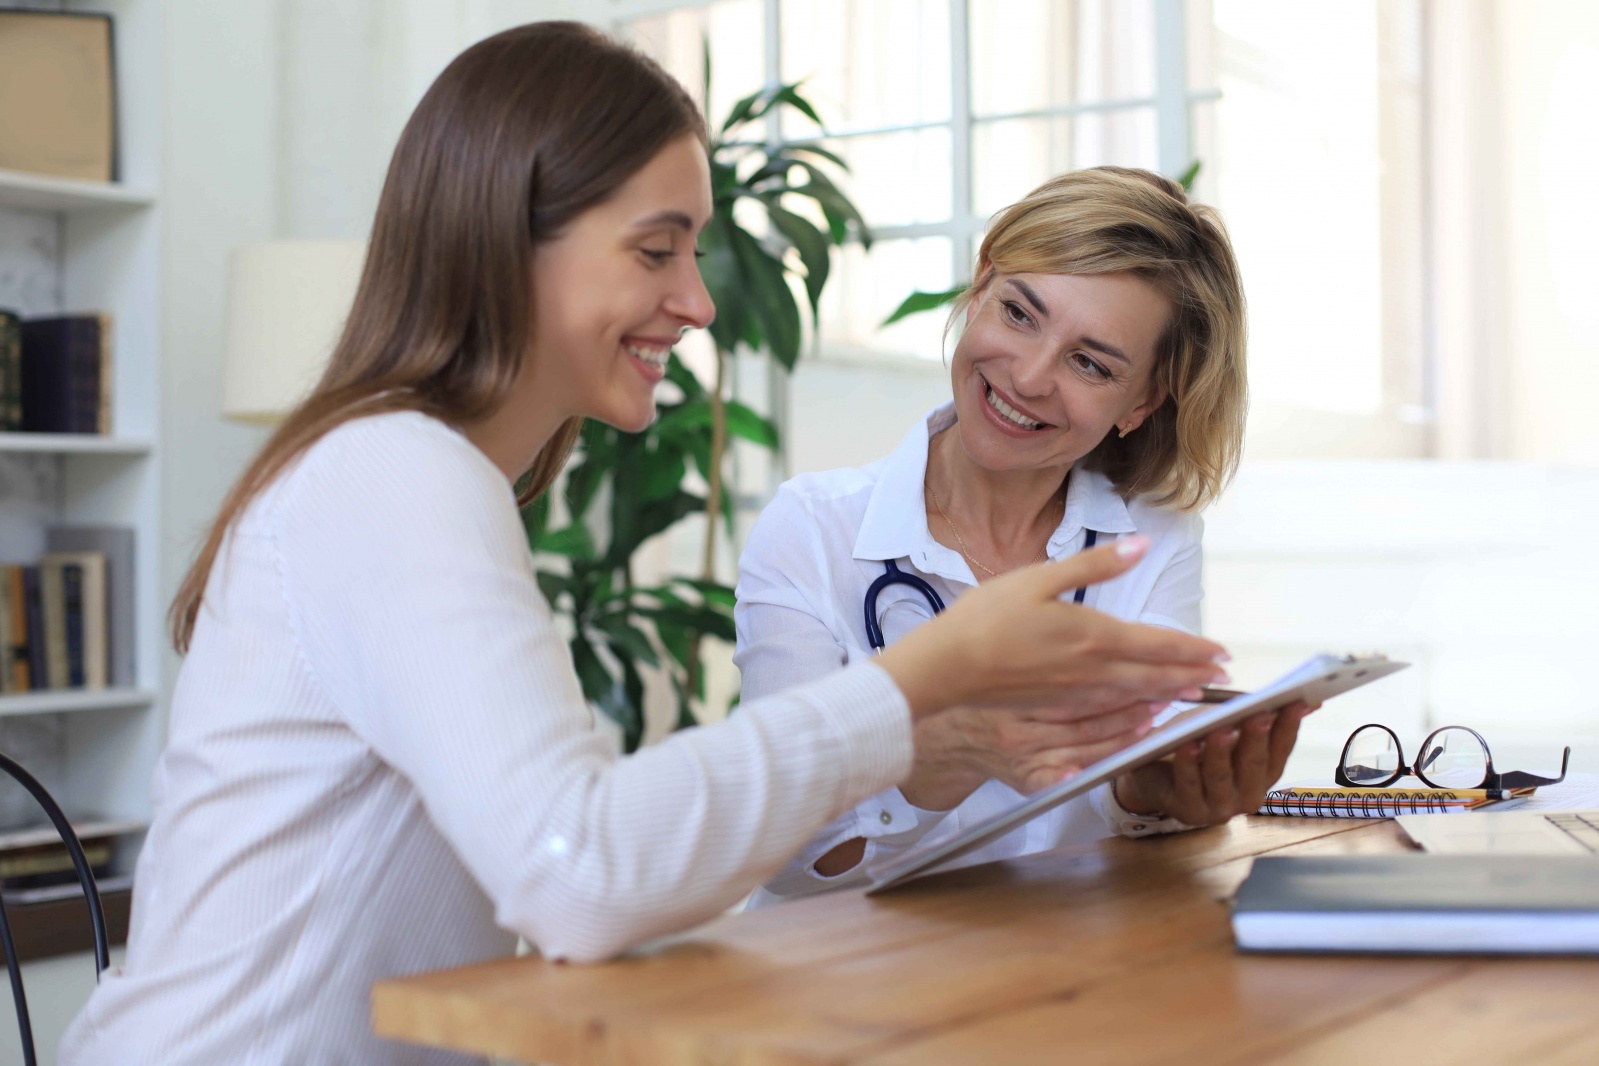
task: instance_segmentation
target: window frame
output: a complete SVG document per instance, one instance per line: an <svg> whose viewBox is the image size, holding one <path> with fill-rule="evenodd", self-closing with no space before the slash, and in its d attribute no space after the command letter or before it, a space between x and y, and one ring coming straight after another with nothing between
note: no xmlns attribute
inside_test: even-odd
<svg viewBox="0 0 1599 1066"><path fill-rule="evenodd" d="M948 217L938 222L873 226L876 242L947 237L951 250L950 276L957 284L969 281L979 240L988 220L973 209L973 133L981 124L1018 119L1070 117L1081 114L1154 109L1159 171L1178 178L1196 159L1195 107L1222 99L1218 87L1190 87L1189 17L1209 10L1188 0L1153 0L1155 89L1152 96L1122 97L1005 113L975 114L971 101L970 0L948 0L951 107L949 119L888 125L826 127L827 138L842 141L876 134L948 127L950 132L951 200ZM1385 400L1382 410L1370 415L1345 415L1290 403L1249 431L1255 453L1275 458L1426 457L1439 451L1439 361L1434 325L1435 235L1430 224L1421 236L1424 333L1418 370L1425 383L1423 402L1396 409ZM818 340L801 358L862 367L916 367L943 373L938 361L876 348ZM610 0L607 12L594 20L621 35L632 20L709 7L713 0ZM782 0L762 0L765 85L782 84ZM784 430L788 408L786 376L767 374L768 408ZM1430 153L1423 153L1421 181L1425 193L1438 176ZM768 119L767 136L773 144L782 142L781 115L773 113ZM1432 89L1431 46L1422 55L1424 95ZM1433 0L1418 0L1426 27L1435 19ZM1430 105L1424 100L1422 137L1430 139ZM779 456L777 480L786 473L786 458ZM1267 427L1277 423L1300 428L1284 431Z"/></svg>
<svg viewBox="0 0 1599 1066"><path fill-rule="evenodd" d="M1156 90L1152 96L1124 97L995 114L975 114L971 102L970 8L968 0L947 0L949 17L951 110L949 119L869 126L827 126L827 139L847 141L854 138L900 132L948 128L951 146L951 201L947 218L937 222L872 227L875 241L947 237L951 246L951 276L958 282L969 280L976 246L987 220L974 212L972 140L976 126L1009 120L1070 117L1083 114L1154 108L1160 172L1177 178L1193 162L1192 105L1220 97L1216 91L1191 91L1188 85L1187 19L1186 0L1154 0ZM622 32L635 19L709 6L709 2L663 2L659 0L612 0L607 20L614 32ZM772 87L782 83L782 0L763 0L765 85ZM781 115L774 112L768 119L768 138L776 144L782 141Z"/></svg>

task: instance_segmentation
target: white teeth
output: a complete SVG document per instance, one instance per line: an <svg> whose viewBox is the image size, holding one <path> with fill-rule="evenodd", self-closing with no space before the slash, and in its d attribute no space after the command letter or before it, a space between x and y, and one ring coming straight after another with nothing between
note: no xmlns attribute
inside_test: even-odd
<svg viewBox="0 0 1599 1066"><path fill-rule="evenodd" d="M987 399L990 405L1007 419L1020 428L1035 430L1042 427L1043 423L1028 418L1005 402L992 388L985 386Z"/></svg>
<svg viewBox="0 0 1599 1066"><path fill-rule="evenodd" d="M630 344L625 346L630 353L644 362L656 368L665 368L670 352L670 348L646 348Z"/></svg>

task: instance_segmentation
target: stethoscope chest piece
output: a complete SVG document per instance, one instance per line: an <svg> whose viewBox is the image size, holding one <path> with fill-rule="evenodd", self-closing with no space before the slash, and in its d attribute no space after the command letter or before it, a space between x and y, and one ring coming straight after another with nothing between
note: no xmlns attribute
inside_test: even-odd
<svg viewBox="0 0 1599 1066"><path fill-rule="evenodd" d="M884 561L884 572L872 581L864 597L864 621L869 647L875 652L887 647L877 611L879 597L883 590L895 585L907 585L923 597L935 616L945 609L944 601L931 584L918 575L901 570L895 560ZM1093 548L1097 541L1097 531L1090 529L1085 531L1084 550ZM1073 603L1082 604L1086 595L1087 587L1079 587L1074 594Z"/></svg>

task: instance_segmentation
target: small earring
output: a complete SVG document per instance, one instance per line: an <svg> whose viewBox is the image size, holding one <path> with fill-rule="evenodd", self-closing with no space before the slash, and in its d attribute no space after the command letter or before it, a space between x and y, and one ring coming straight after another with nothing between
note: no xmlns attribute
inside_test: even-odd
<svg viewBox="0 0 1599 1066"><path fill-rule="evenodd" d="M1119 438L1125 438L1131 431L1130 427L1122 426L1117 426Z"/></svg>

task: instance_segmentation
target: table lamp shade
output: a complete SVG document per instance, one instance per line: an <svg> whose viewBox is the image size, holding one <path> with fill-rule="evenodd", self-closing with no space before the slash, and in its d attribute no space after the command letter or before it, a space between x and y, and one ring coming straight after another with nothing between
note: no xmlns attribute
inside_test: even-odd
<svg viewBox="0 0 1599 1066"><path fill-rule="evenodd" d="M236 249L230 263L222 413L233 419L269 423L281 419L307 394L319 378L342 331L356 291L365 254L364 242L339 240L294 240L269 242Z"/></svg>

